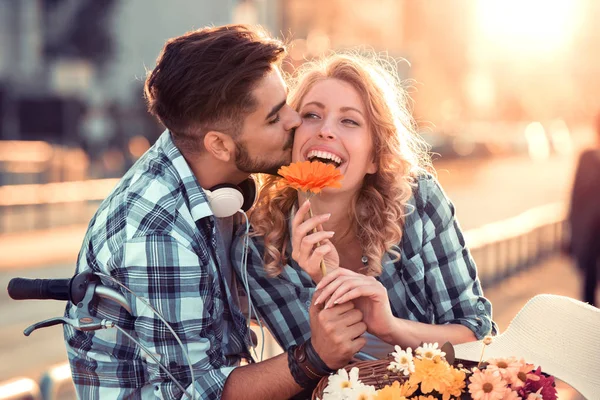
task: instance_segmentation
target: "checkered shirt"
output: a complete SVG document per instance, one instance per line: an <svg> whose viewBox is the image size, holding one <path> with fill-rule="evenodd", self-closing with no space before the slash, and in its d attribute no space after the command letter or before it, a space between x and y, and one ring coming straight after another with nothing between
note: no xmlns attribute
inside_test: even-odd
<svg viewBox="0 0 600 400"><path fill-rule="evenodd" d="M243 358L248 357L247 330L244 317L236 306L228 303L232 293L221 270L217 248L219 239L215 220L204 193L181 153L174 145L170 133L166 130L155 144L125 175L101 205L91 221L78 258L77 272L92 270L110 275L147 300L169 323L180 338L193 364L197 394L204 399L219 399L227 377ZM115 328L84 333L65 325L64 334L73 378L78 395L81 399L153 398L180 399L183 393L143 350ZM192 383L188 363L177 341L160 320L139 300L122 290L132 308L132 315L111 301L102 300L90 311L93 316L110 319L146 346L189 392ZM78 317L78 308L69 303L65 312L68 317ZM105 285L116 286L103 278Z"/></svg>
<svg viewBox="0 0 600 400"><path fill-rule="evenodd" d="M470 328L479 340L491 332L495 334L498 328L492 320L492 305L483 295L475 264L467 247L455 216L454 207L432 175L421 175L409 204L415 209L406 218L403 237L400 245L401 259L394 263L389 255L384 256L382 273L377 278L387 289L393 315L399 318L431 324L460 324ZM264 271L262 259L264 243L261 237L253 237L250 241L247 268L250 296L261 317L280 345L285 349L294 344L302 343L310 337L310 330L308 309L316 285L307 273L288 255L290 262L277 277L271 278ZM240 279L244 276L241 265L243 241L240 230L232 248L232 262Z"/></svg>

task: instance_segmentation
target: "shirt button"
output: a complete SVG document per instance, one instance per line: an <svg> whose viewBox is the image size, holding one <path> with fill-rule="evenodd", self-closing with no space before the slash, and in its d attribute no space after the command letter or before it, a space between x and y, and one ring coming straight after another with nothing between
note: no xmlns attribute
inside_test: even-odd
<svg viewBox="0 0 600 400"><path fill-rule="evenodd" d="M480 311L484 311L485 307L482 303L479 303L477 306L477 307Z"/></svg>
<svg viewBox="0 0 600 400"><path fill-rule="evenodd" d="M305 304L307 308L310 308L311 302L310 301L306 301Z"/></svg>

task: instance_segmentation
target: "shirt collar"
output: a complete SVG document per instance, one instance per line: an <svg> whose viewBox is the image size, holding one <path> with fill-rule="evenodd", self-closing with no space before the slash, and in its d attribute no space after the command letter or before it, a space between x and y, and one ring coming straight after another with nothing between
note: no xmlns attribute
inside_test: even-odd
<svg viewBox="0 0 600 400"><path fill-rule="evenodd" d="M198 182L189 165L173 141L172 134L166 129L157 141L157 145L166 155L171 162L177 173L184 188L192 217L196 221L214 215L208 202L208 199L203 189Z"/></svg>

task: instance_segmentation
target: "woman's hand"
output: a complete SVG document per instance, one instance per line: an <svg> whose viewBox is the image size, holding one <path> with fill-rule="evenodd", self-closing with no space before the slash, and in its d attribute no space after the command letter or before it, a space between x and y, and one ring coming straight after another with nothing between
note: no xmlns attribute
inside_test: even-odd
<svg viewBox="0 0 600 400"><path fill-rule="evenodd" d="M310 205L307 199L298 210L292 221L292 257L300 266L303 270L307 272L317 284L322 278L320 267L320 263L323 258L328 272L330 272L339 267L339 256L335 247L329 240L335 233L331 231L324 231L321 224L329 219L330 214L318 215L310 218L305 221Z"/></svg>
<svg viewBox="0 0 600 400"><path fill-rule="evenodd" d="M361 274L342 268L338 268L325 276L317 286L317 290L322 290L316 299L314 304L324 304L326 309L335 305L343 304L349 301L353 301L355 305L363 314L363 320L367 326L367 331L383 340L389 337L394 325L395 318L392 313L386 288L373 277Z"/></svg>

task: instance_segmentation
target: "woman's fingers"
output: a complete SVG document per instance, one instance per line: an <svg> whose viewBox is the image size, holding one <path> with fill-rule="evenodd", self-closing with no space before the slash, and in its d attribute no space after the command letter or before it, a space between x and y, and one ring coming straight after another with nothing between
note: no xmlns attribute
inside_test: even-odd
<svg viewBox="0 0 600 400"><path fill-rule="evenodd" d="M300 245L300 242L306 233L299 230L300 225L304 222L307 212L310 206L309 200L306 200L300 207L294 216L292 220L292 243L293 249Z"/></svg>
<svg viewBox="0 0 600 400"><path fill-rule="evenodd" d="M353 279L351 277L338 274L338 278L334 280L324 287L322 288L321 293L317 299L315 300L315 304L325 303L337 289L349 279ZM336 268L331 274L332 275L338 271ZM330 274L328 274L323 279L327 278ZM339 268L340 270L344 268Z"/></svg>
<svg viewBox="0 0 600 400"><path fill-rule="evenodd" d="M299 208L296 213L293 219L292 220L292 226L295 227L299 225L304 221L310 207L310 201L306 200Z"/></svg>
<svg viewBox="0 0 600 400"><path fill-rule="evenodd" d="M318 232L309 234L305 236L302 240L302 245L307 245L307 247L311 248L316 245L320 243L321 245L326 244L330 244L328 239L334 236L335 232L333 231L320 231ZM326 240L329 243L325 243Z"/></svg>
<svg viewBox="0 0 600 400"><path fill-rule="evenodd" d="M299 218L299 212L294 217L292 223L292 244L293 248L299 248L301 245L305 237L314 232L318 233L323 231L321 225L322 223L326 221L330 218L330 214L324 214L318 215L308 219L305 221ZM332 237L331 233L328 237Z"/></svg>
<svg viewBox="0 0 600 400"><path fill-rule="evenodd" d="M344 303L350 299L348 297L350 293L358 289L358 297L355 292L352 299L363 296L371 296L377 293L376 288L368 279L354 278L347 278L331 295L324 308L328 308L338 304Z"/></svg>
<svg viewBox="0 0 600 400"><path fill-rule="evenodd" d="M345 293L340 292L339 297L337 292L332 295L330 299L330 305L339 305L347 303L349 301L354 300L360 297L370 297L378 294L377 287L373 285L359 285L345 291Z"/></svg>
<svg viewBox="0 0 600 400"><path fill-rule="evenodd" d="M339 268L327 274L319 283L316 287L316 289L322 289L324 288L339 277L339 276L354 275L358 275L358 274L354 272L344 268Z"/></svg>

